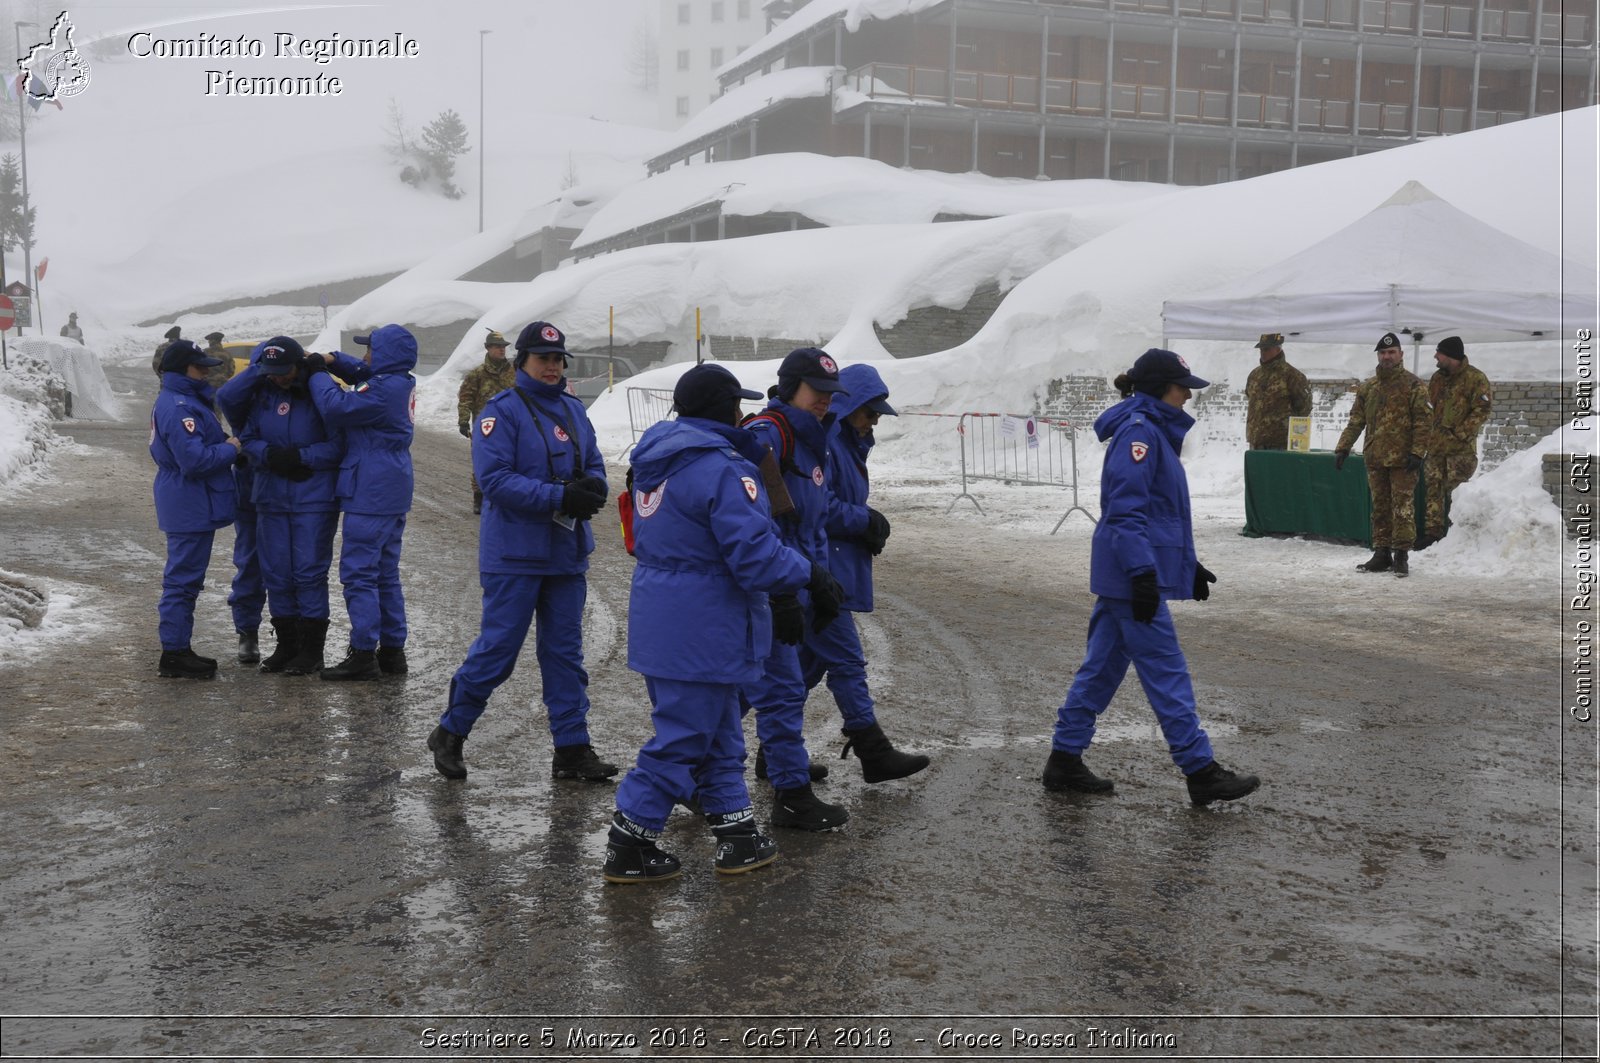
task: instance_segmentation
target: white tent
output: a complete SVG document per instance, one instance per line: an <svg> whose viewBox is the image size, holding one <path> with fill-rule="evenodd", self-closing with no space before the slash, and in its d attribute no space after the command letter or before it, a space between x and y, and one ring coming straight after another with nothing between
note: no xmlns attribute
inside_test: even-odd
<svg viewBox="0 0 1600 1063"><path fill-rule="evenodd" d="M1216 288L1200 299L1166 301L1162 306L1165 336L1231 340L1256 334L1264 321L1300 342L1369 343L1385 329L1415 337L1460 333L1471 342L1524 341L1543 335L1557 337L1596 323L1597 272L1523 242L1452 206L1412 180L1376 209L1322 241L1260 271Z"/></svg>

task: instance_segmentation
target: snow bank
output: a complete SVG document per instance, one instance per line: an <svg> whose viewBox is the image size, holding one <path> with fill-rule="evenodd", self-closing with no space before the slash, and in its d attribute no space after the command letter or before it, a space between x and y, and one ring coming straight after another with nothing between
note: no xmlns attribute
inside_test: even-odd
<svg viewBox="0 0 1600 1063"><path fill-rule="evenodd" d="M121 406L107 379L98 353L78 342L68 339L54 339L46 337L27 336L10 342L10 350L46 364L60 376L71 394L71 417L84 419L117 420L121 418Z"/></svg>

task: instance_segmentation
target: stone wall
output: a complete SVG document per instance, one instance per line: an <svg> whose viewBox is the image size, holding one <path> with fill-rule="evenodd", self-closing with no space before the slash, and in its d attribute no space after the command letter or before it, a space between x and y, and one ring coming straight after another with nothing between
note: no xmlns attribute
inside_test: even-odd
<svg viewBox="0 0 1600 1063"><path fill-rule="evenodd" d="M914 308L900 321L886 329L874 323L874 330L883 347L896 358L911 357L949 349L973 337L992 316L1004 295L997 285L989 285L975 291L966 305L957 309L932 306Z"/></svg>
<svg viewBox="0 0 1600 1063"><path fill-rule="evenodd" d="M1596 498L1594 468L1594 455L1550 453L1542 455L1542 484L1562 511L1563 523L1568 539L1593 541Z"/></svg>

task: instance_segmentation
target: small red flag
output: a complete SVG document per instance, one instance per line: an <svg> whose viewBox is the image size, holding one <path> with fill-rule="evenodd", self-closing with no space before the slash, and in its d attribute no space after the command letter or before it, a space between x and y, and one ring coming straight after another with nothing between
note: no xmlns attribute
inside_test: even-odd
<svg viewBox="0 0 1600 1063"><path fill-rule="evenodd" d="M43 257L35 269L36 277L36 282L41 281L46 272L48 264L48 257Z"/></svg>

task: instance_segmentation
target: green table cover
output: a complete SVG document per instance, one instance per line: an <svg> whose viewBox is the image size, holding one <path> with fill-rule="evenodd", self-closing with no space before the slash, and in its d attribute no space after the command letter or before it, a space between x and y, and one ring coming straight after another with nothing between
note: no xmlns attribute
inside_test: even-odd
<svg viewBox="0 0 1600 1063"><path fill-rule="evenodd" d="M1246 523L1243 534L1255 537L1271 534L1301 534L1371 546L1370 496L1363 455L1351 453L1342 470L1335 470L1333 451L1302 452L1250 450L1245 452L1245 499ZM1423 534L1425 523L1425 484L1419 474L1415 498L1417 534Z"/></svg>

